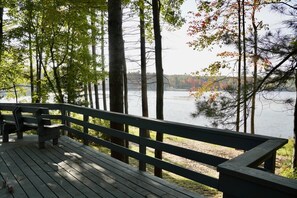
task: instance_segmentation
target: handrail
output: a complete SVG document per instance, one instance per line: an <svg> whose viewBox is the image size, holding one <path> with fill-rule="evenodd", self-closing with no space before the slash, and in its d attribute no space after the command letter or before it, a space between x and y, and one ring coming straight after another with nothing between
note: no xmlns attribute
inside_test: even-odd
<svg viewBox="0 0 297 198"><path fill-rule="evenodd" d="M282 139L271 139L237 157L223 163L218 166L218 171L220 172L219 185L219 190L223 191L225 197L238 197L239 194L244 195L243 197L296 197L297 193L297 180L289 179L276 175L266 171L262 171L256 168L266 159L269 158L272 153L275 155L276 150L278 149L286 143L286 141ZM257 190L250 190L252 189L259 189Z"/></svg>
<svg viewBox="0 0 297 198"><path fill-rule="evenodd" d="M47 116L51 119L56 119L65 124L64 130L78 137L83 139L85 143L89 142L93 142L108 148L139 160L139 166L141 170L146 170L142 166L147 163L193 180L220 190L224 193L224 197L242 197L251 195L252 189L240 190L246 185L267 193L273 197L281 194L285 196L292 197L297 191L297 185L296 181L274 175L276 150L285 144L288 140L259 135L254 135L239 133L227 130L215 129L152 119L93 109L67 104L5 104L1 103L0 107L4 105L20 105L45 107L51 110L58 110L60 115L53 115ZM144 130L157 131L166 134L180 137L238 149L246 151L241 155L231 160L205 153L161 142L146 138L141 131ZM208 176L171 163L167 161L155 158L146 154L147 147L169 153L201 163L207 164L216 168L220 174L219 179ZM94 123L89 122L90 117L129 125L139 129L139 136L130 134ZM93 130L98 131L106 135L124 139L139 146L139 152L121 146L100 138L92 136L88 134L88 130ZM83 115L81 119L70 117L71 113ZM258 167L264 162L264 171ZM74 127L78 125L82 127L81 131ZM278 190L278 193L273 192ZM279 182L280 180L286 182Z"/></svg>

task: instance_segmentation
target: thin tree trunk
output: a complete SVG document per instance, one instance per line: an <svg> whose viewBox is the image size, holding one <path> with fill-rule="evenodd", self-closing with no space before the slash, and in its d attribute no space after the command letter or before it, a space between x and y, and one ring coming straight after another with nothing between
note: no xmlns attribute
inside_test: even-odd
<svg viewBox="0 0 297 198"><path fill-rule="evenodd" d="M163 120L164 119L163 110L163 102L164 88L163 77L162 56L162 42L160 24L160 1L158 0L152 0L153 14L154 33L155 37L155 54L157 86L156 108L156 111L157 119ZM162 169L155 167L154 174L159 177L162 177ZM157 132L156 139L158 141L163 142L163 133L161 132ZM162 159L162 151L158 150L155 150L155 157L159 159Z"/></svg>
<svg viewBox="0 0 297 198"><path fill-rule="evenodd" d="M247 72L246 55L246 41L245 18L245 2L246 1L242 0L242 23L243 29L242 27L243 39L243 61L244 65L243 66L244 84L243 91L244 91L243 96L243 107L244 127L244 133L247 133L247 98Z"/></svg>
<svg viewBox="0 0 297 198"><path fill-rule="evenodd" d="M33 24L32 23L33 17L32 13L34 12L32 10L33 8L31 3L29 6L29 15L26 17L28 17L29 25L28 23L29 29L28 36L29 42L28 40L29 50L29 58L30 76L30 83L31 99L31 103L34 103L34 82L33 59L32 39L32 32L33 34L32 28Z"/></svg>
<svg viewBox="0 0 297 198"><path fill-rule="evenodd" d="M4 45L3 34L4 34L3 29L4 24L3 23L3 15L4 9L3 7L0 7L0 63L1 65L2 57L2 56L4 49L3 50ZM0 0L0 5L2 6L2 0Z"/></svg>
<svg viewBox="0 0 297 198"><path fill-rule="evenodd" d="M241 4L240 0L237 0L238 6L238 55L239 53L238 60L238 77L237 82L238 80L237 89L237 107L236 124L236 131L239 132L240 128L240 115L241 97L241 62L242 57L241 40Z"/></svg>
<svg viewBox="0 0 297 198"><path fill-rule="evenodd" d="M93 96L92 91L92 84L90 83L88 83L88 87L89 101L90 108L94 108L93 101L93 99L92 94Z"/></svg>
<svg viewBox="0 0 297 198"><path fill-rule="evenodd" d="M18 97L17 90L14 82L13 84L13 88L15 95L15 102L18 103Z"/></svg>
<svg viewBox="0 0 297 198"><path fill-rule="evenodd" d="M84 84L84 88L83 86L84 92L84 97L85 101L84 106L87 107L89 106L88 97L88 91L87 84Z"/></svg>
<svg viewBox="0 0 297 198"><path fill-rule="evenodd" d="M105 55L104 50L105 46L104 37L105 33L104 28L104 11L101 11L101 36L100 40L101 44L101 60L102 72L104 76L105 76ZM102 95L103 99L103 108L106 112L107 108L106 95L106 86L105 77L104 77L102 81L102 91L103 97Z"/></svg>
<svg viewBox="0 0 297 198"><path fill-rule="evenodd" d="M51 39L50 48L50 56L53 67L53 74L56 87L57 95L58 93L57 101L60 103L64 103L64 96L62 91L61 80L60 74L59 71L58 63L56 63L55 55L54 51L54 47L55 39L53 38ZM55 88L52 83L52 88L54 92L55 90ZM48 75L47 77L50 82L50 79ZM45 66L44 69L45 71Z"/></svg>
<svg viewBox="0 0 297 198"><path fill-rule="evenodd" d="M128 84L127 73L127 69L125 57L125 53L123 53L123 60L124 58L123 63L124 63L123 66L123 77L124 93L124 110L125 114L129 114L128 107ZM128 126L126 125L125 124L126 128L125 126L125 131L128 132Z"/></svg>
<svg viewBox="0 0 297 198"><path fill-rule="evenodd" d="M33 56L32 41L31 26L30 24L29 40L29 57L30 73L30 81L31 97L31 102L34 103L34 81L33 66Z"/></svg>
<svg viewBox="0 0 297 198"><path fill-rule="evenodd" d="M58 68L54 66L53 69L54 78L56 83L56 87L58 92L58 102L63 103L64 103L64 96L63 94L60 80L61 80L59 73Z"/></svg>
<svg viewBox="0 0 297 198"><path fill-rule="evenodd" d="M109 74L110 106L110 111L115 112L123 113L123 66L124 62L123 56L124 48L122 26L122 1L116 0L108 0L108 17L109 53ZM125 161L125 155L116 151L111 150L111 156L121 161ZM119 123L114 122L110 122L110 127L117 130L124 131L124 125ZM124 140L116 137L111 136L111 142L119 145L124 146Z"/></svg>
<svg viewBox="0 0 297 198"><path fill-rule="evenodd" d="M91 13L92 17L91 17L92 35L92 49L93 65L93 69L96 74L97 68L97 64L96 43L96 32L94 31L96 18L96 14L94 9L91 9ZM95 96L95 108L98 109L100 108L99 104L99 100L98 85L97 76L95 76L94 88Z"/></svg>
<svg viewBox="0 0 297 198"><path fill-rule="evenodd" d="M254 64L253 87L252 103L251 110L251 134L255 134L255 114L256 98L257 80L257 72L258 54L258 33L255 16L256 12L257 9L259 5L259 1L258 0L254 0L254 2L252 14L252 23L254 35L254 49L253 66Z"/></svg>
<svg viewBox="0 0 297 198"><path fill-rule="evenodd" d="M149 113L148 112L148 105L147 88L147 84L146 65L146 45L145 30L144 11L144 0L140 0L140 39L141 59L141 83L142 103L142 116L144 117L148 117ZM147 138L150 138L150 135L149 130L146 130L145 133Z"/></svg>
<svg viewBox="0 0 297 198"><path fill-rule="evenodd" d="M39 40L38 35L34 36L36 37L36 96L37 94L36 101L34 102L39 103L41 102L42 93L41 92L41 78L42 62L42 53L43 49L40 44Z"/></svg>
<svg viewBox="0 0 297 198"><path fill-rule="evenodd" d="M295 70L295 82L296 96L295 101L294 118L294 147L293 151L292 168L296 170L297 170L297 141L296 143L297 139L297 70Z"/></svg>
<svg viewBox="0 0 297 198"><path fill-rule="evenodd" d="M128 107L128 84L127 73L127 69L125 57L125 51L123 51L123 76L124 92L124 110L125 114L129 114ZM125 132L129 133L129 125L127 124L125 124L124 127ZM129 142L130 141L126 140L124 142L126 148L129 148ZM126 154L125 159L125 163L129 163L129 158ZM123 42L124 44L124 41Z"/></svg>

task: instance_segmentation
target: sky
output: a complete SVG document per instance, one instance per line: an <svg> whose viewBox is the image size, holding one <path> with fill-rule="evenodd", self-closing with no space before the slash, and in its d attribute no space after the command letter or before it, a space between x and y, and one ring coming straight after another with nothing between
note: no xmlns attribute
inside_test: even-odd
<svg viewBox="0 0 297 198"><path fill-rule="evenodd" d="M162 33L163 55L163 64L164 74L189 74L197 71L208 66L211 63L217 60L221 60L215 55L219 52L224 51L226 47L223 50L218 47L211 51L207 50L201 51L194 50L188 46L187 42L192 41L190 40L194 39L187 35L188 24L186 23L182 28L174 32L163 29ZM260 18L266 23L270 25L270 29L280 28L280 23L284 18L267 8L262 14L258 14L259 20ZM188 11L195 11L196 5L194 0L186 0L182 8L182 13L186 18ZM154 66L147 69L150 72L154 72Z"/></svg>
<svg viewBox="0 0 297 198"><path fill-rule="evenodd" d="M163 53L163 60L164 74L189 74L198 70L202 68L206 67L216 59L217 59L216 55L219 49L212 51L206 50L202 51L192 50L187 43L193 39L187 35L188 24L186 22L182 28L176 31L172 32L165 29L162 32L162 36L163 48L165 49ZM195 11L196 5L194 0L186 0L182 7L182 13L185 18L188 14L188 11Z"/></svg>

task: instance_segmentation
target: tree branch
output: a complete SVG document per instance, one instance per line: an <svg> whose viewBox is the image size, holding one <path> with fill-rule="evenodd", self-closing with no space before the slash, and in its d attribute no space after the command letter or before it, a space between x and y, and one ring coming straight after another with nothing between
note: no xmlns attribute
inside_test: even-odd
<svg viewBox="0 0 297 198"><path fill-rule="evenodd" d="M280 62L274 67L273 67L272 71L271 69L267 75L266 75L258 86L256 90L250 95L254 94L259 91L262 86L269 77L285 62L292 56L296 54L297 54L297 48L295 49L290 53Z"/></svg>
<svg viewBox="0 0 297 198"><path fill-rule="evenodd" d="M297 10L297 7L296 7L285 2L271 2L267 3L262 3L265 4L284 4L284 5L296 10Z"/></svg>

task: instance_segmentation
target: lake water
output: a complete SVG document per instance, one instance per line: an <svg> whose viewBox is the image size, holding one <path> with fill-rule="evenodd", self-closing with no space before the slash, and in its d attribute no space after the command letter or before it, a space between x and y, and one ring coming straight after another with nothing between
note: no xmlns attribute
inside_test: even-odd
<svg viewBox="0 0 297 198"><path fill-rule="evenodd" d="M293 137L293 107L282 103L281 100L291 98L295 99L295 92L272 92L262 96L258 96L256 105L255 128L255 133L270 136L286 138ZM191 113L195 111L195 98L190 95L188 91L165 91L164 96L164 116L165 120L201 126L211 126L209 120L204 117L192 118ZM141 110L141 98L140 91L129 91L129 113L135 115L142 115ZM156 95L155 91L148 91L149 115L152 119L156 117L155 105ZM12 100L0 99L0 102L15 102ZM24 97L23 100L31 101L28 97ZM104 106L102 100L100 101L100 107ZM273 103L272 98L279 101ZM99 97L103 97L101 93Z"/></svg>
<svg viewBox="0 0 297 198"><path fill-rule="evenodd" d="M289 98L295 98L295 92L271 92L271 93L260 96L257 99L256 107L255 124L255 133L265 135L284 138L293 137L293 107L283 103L280 101ZM188 91L165 91L164 96L164 116L165 120L190 124L201 126L211 126L209 120L204 117L200 117L196 118L191 117L191 113L195 111L195 98L190 95ZM141 115L141 99L139 91L129 91L129 113L135 115ZM150 117L154 118L156 117L155 108L156 93L153 91L148 91L149 103L149 113ZM279 101L273 103L272 98Z"/></svg>

